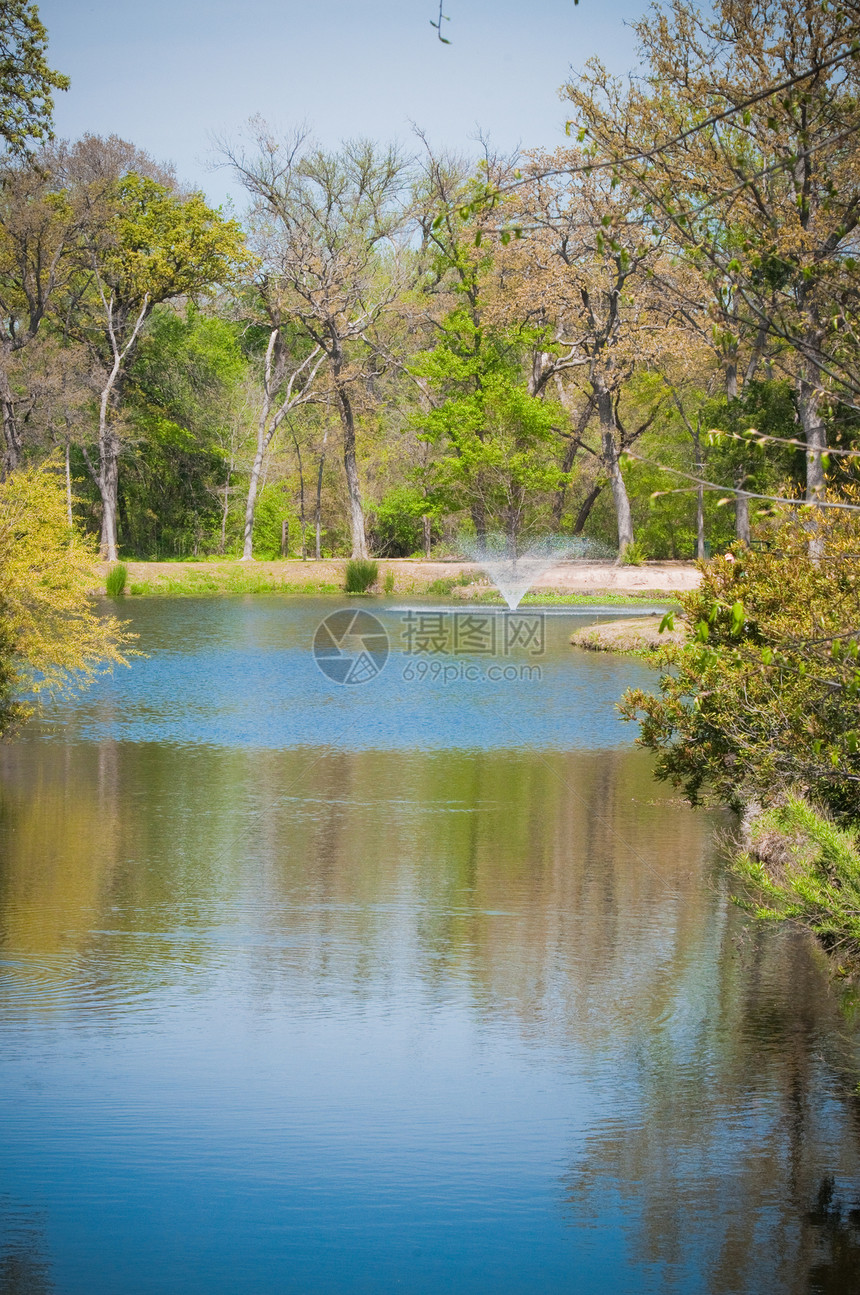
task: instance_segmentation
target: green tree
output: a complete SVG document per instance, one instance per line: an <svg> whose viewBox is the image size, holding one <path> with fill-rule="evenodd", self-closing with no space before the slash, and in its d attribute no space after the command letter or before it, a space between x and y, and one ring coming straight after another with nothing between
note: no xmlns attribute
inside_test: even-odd
<svg viewBox="0 0 860 1295"><path fill-rule="evenodd" d="M557 490L563 475L557 461L559 408L552 402L530 394L527 378L523 376L522 355L510 339L492 335L475 323L472 310L463 305L445 318L443 335L436 347L416 357L410 366L412 372L424 379L435 396L432 408L419 416L423 434L438 450L427 469L432 495L454 511L467 509L484 524L505 534L509 552L515 556L519 539L538 498ZM478 533L479 546L486 537Z"/></svg>
<svg viewBox="0 0 860 1295"><path fill-rule="evenodd" d="M237 470L237 431L248 433L248 411L242 408L249 367L237 325L216 315L202 312L191 304L181 313L166 305L154 309L128 373L125 398L130 435L117 499L122 548L143 556L220 550L225 505L229 507L231 481Z"/></svg>
<svg viewBox="0 0 860 1295"><path fill-rule="evenodd" d="M126 372L139 342L145 322L156 305L183 296L196 296L230 280L245 257L243 234L238 224L208 207L199 193L183 196L148 177L132 172L119 177L98 196L82 250L82 271L90 275L90 285L80 302L74 329L89 344L102 373L98 402L98 437L96 461L84 448L86 463L101 496L101 551L110 561L117 557L117 510L119 463L121 444L121 400Z"/></svg>
<svg viewBox="0 0 860 1295"><path fill-rule="evenodd" d="M68 90L69 77L50 69L46 59L47 32L39 17L37 5L29 0L3 0L0 10L0 137L11 152L25 152L32 141L43 141L52 137L53 90Z"/></svg>

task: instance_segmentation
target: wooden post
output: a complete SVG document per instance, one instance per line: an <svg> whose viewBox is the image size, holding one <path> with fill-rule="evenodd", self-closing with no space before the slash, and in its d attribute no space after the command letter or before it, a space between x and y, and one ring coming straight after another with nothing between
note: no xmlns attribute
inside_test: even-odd
<svg viewBox="0 0 860 1295"><path fill-rule="evenodd" d="M289 522L285 518L282 522L281 533L281 551L282 557L286 557L288 553L289 539Z"/></svg>

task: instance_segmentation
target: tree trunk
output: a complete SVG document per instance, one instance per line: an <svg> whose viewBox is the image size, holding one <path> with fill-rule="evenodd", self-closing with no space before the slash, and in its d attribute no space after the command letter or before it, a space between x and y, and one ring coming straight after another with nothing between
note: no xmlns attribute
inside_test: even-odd
<svg viewBox="0 0 860 1295"><path fill-rule="evenodd" d="M580 536L584 528L594 504L602 491L604 487L604 483L599 483L593 487L581 505L574 524L573 533L576 536Z"/></svg>
<svg viewBox="0 0 860 1295"><path fill-rule="evenodd" d="M67 436L65 444L65 475L68 525L71 531L73 525L73 504L71 480L70 459L70 442Z"/></svg>
<svg viewBox="0 0 860 1295"><path fill-rule="evenodd" d="M432 536L431 519L426 513L422 517L423 539L425 558L429 561L431 553L431 540Z"/></svg>
<svg viewBox="0 0 860 1295"><path fill-rule="evenodd" d="M305 503L305 491L303 465L299 444L295 434L291 427L292 434L297 457L297 462L299 471L300 487L300 523L301 545L301 555L303 562L307 556L306 549L306 526Z"/></svg>
<svg viewBox="0 0 860 1295"><path fill-rule="evenodd" d="M225 552L226 544L226 528L228 519L229 505L229 498L230 484L234 467L234 462L231 456L224 488L224 502L222 511L220 535L219 554L223 556Z"/></svg>
<svg viewBox="0 0 860 1295"><path fill-rule="evenodd" d="M826 451L826 428L820 413L820 402L823 394L818 367L808 363L805 372L801 377L799 384L799 415L806 442L806 501L812 504L823 498L826 491L826 481L823 458ZM814 563L819 561L823 551L823 541L814 532L809 542L809 556Z"/></svg>
<svg viewBox="0 0 860 1295"><path fill-rule="evenodd" d="M697 488L697 560L704 560L705 554L704 507L704 487L701 480L704 474L704 465L701 450L701 442L699 430L700 423L695 430L691 429L691 433L694 445L696 474L700 479Z"/></svg>
<svg viewBox="0 0 860 1295"><path fill-rule="evenodd" d="M482 499L472 505L470 512L475 529L477 555L482 556L486 553L487 541L486 513Z"/></svg>
<svg viewBox="0 0 860 1295"><path fill-rule="evenodd" d="M729 401L737 400L738 394L737 365L735 356L727 359L725 366L725 372L726 394Z"/></svg>
<svg viewBox="0 0 860 1295"><path fill-rule="evenodd" d="M324 433L322 448L320 454L317 484L315 518L315 557L318 562L321 558L321 497L328 431L327 427Z"/></svg>
<svg viewBox="0 0 860 1295"><path fill-rule="evenodd" d="M812 503L824 496L826 486L823 457L826 452L826 430L820 411L822 391L817 370L813 369L802 377L799 384L799 415L807 446L806 455L806 501Z"/></svg>
<svg viewBox="0 0 860 1295"><path fill-rule="evenodd" d="M0 379L0 400L2 404L3 440L2 470L0 468L0 479L5 480L6 476L17 468L21 454L21 440L15 414L14 401L7 376L4 370Z"/></svg>
<svg viewBox="0 0 860 1295"><path fill-rule="evenodd" d="M244 525L242 561L252 560L253 556L253 536L256 502L263 460L264 450L263 440L260 436L250 473Z"/></svg>
<svg viewBox="0 0 860 1295"><path fill-rule="evenodd" d="M617 442L617 429L612 402L611 393L605 389L597 388L597 402L601 433L603 460L610 480L617 521L619 560L621 560L628 546L634 542L630 504L620 465Z"/></svg>
<svg viewBox="0 0 860 1295"><path fill-rule="evenodd" d="M356 458L356 444L354 414L348 394L344 385L337 382L336 388L341 420L343 439L344 465L347 483L349 500L349 515L352 549L352 558L357 559L365 559L369 556L365 531L365 524L361 490Z"/></svg>
<svg viewBox="0 0 860 1295"><path fill-rule="evenodd" d="M560 528L562 516L566 500L567 485L566 481L557 488L553 502L552 511L553 524L556 529ZM570 473L579 447L576 441L572 437L566 448L562 463L562 472L566 474Z"/></svg>
<svg viewBox="0 0 860 1295"><path fill-rule="evenodd" d="M507 557L515 562L518 555L519 510L515 501L511 501L507 510L506 527L506 535Z"/></svg>
<svg viewBox="0 0 860 1295"><path fill-rule="evenodd" d="M106 429L105 435L100 438L100 453L99 476L97 481L102 505L102 518L100 542L100 552L103 559L112 562L118 561L117 539L118 454L118 440L110 429Z"/></svg>
<svg viewBox="0 0 860 1295"><path fill-rule="evenodd" d="M735 497L735 524L736 538L738 542L748 547L750 543L749 495L739 489ZM741 476L737 483L739 487L745 478Z"/></svg>

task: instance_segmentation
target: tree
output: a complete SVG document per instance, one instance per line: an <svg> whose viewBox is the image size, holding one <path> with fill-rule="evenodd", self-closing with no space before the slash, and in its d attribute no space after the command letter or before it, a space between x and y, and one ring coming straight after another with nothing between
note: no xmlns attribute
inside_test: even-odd
<svg viewBox="0 0 860 1295"><path fill-rule="evenodd" d="M431 497L454 511L468 508L485 529L475 537L481 550L485 547L487 526L504 533L509 554L516 558L519 539L536 496L547 495L557 489L562 475L556 458L558 408L531 392L524 372L522 346L483 327L477 339L472 309L462 306L444 320L442 336L434 349L414 358L409 369L426 381L433 398L431 409L416 416L417 423L437 451L426 470Z"/></svg>
<svg viewBox="0 0 860 1295"><path fill-rule="evenodd" d="M402 200L406 177L405 161L394 147L381 151L368 141L348 142L335 153L308 146L300 134L289 141L277 141L262 121L255 123L254 153L225 146L224 153L253 199L258 218L269 220L283 249L281 276L290 289L290 314L327 358L327 372L341 424L353 557L367 557L363 499L356 452L356 417L350 388L368 375L367 361L374 358L366 344L371 330L399 295L402 279L403 239L408 213Z"/></svg>
<svg viewBox="0 0 860 1295"><path fill-rule="evenodd" d="M626 189L603 176L581 177L567 184L545 176L546 171L558 172L574 163L576 157L567 152L549 161L539 155L533 162L534 178L520 194L518 220L529 228L529 237L508 243L502 309L544 326L548 338L542 370L550 372L580 371L588 384L587 417L593 407L598 418L602 467L609 479L616 513L619 557L634 540L630 503L621 466L622 454L651 426L657 404L636 427L623 427L620 421L620 397L636 368L655 360L668 345L667 321L652 281L660 256L660 245L642 231L636 202ZM566 350L562 358L557 355L559 346Z"/></svg>
<svg viewBox="0 0 860 1295"><path fill-rule="evenodd" d="M52 91L69 89L69 77L50 69L46 60L47 31L39 19L37 5L29 0L3 0L0 10L0 137L9 151L19 154L26 151L31 141L45 141L52 136L51 124L53 105Z"/></svg>
<svg viewBox="0 0 860 1295"><path fill-rule="evenodd" d="M81 215L57 181L57 151L47 147L34 158L10 157L0 167L0 360L0 405L2 409L3 437L2 474L15 470L23 453L22 422L32 407L33 397L27 373L28 351L54 313L62 316L78 268L74 254L81 234Z"/></svg>
<svg viewBox="0 0 860 1295"><path fill-rule="evenodd" d="M19 469L0 484L0 735L25 718L33 708L19 698L23 692L62 693L92 680L98 672L124 662L131 637L114 617L105 616L91 603L94 552L86 541L69 526L63 482L50 461L34 469Z"/></svg>
<svg viewBox="0 0 860 1295"><path fill-rule="evenodd" d="M125 549L143 556L225 550L231 484L242 447L250 429L249 410L245 408L250 367L236 323L188 304L182 311L166 304L154 309L127 375L125 405L130 434L118 494L118 512Z"/></svg>
<svg viewBox="0 0 860 1295"><path fill-rule="evenodd" d="M593 165L610 165L640 196L644 214L707 275L718 298L742 303L733 318L755 336L747 340L753 354L763 332L776 352L775 362L796 382L799 415L807 447L807 500L815 500L825 491L826 413L830 400L855 402L860 392L860 353L856 344L856 289L854 262L860 216L860 178L855 142L860 123L859 70L855 56L858 28L857 5L837 6L812 0L720 0L711 13L686 0L676 0L636 26L644 64L644 78L625 87L593 62L580 80L566 87Z"/></svg>
<svg viewBox="0 0 860 1295"><path fill-rule="evenodd" d="M80 272L85 288L79 299L74 326L75 333L90 346L94 359L101 369L98 411L97 461L82 447L89 471L98 489L102 506L101 551L108 560L116 560L118 475L121 440L119 418L123 381L146 321L156 304L207 291L230 280L245 255L240 226L207 206L199 193L183 196L147 176L132 171L103 181L101 177L89 185L90 213L80 248Z"/></svg>
<svg viewBox="0 0 860 1295"><path fill-rule="evenodd" d="M244 522L242 559L246 561L253 558L254 527L258 490L267 454L280 427L294 410L318 397L316 381L327 354L291 317L292 289L292 247L277 228L273 229L270 217L256 219L251 215L251 243L256 255L256 263L248 269L251 280L248 291L243 295L239 311L249 323L253 335L260 335L266 342L261 366L260 397L256 433L256 446L249 476Z"/></svg>

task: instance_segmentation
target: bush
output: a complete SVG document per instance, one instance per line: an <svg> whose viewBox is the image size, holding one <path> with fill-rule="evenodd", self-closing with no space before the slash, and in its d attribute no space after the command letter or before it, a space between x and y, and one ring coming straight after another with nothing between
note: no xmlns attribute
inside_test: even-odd
<svg viewBox="0 0 860 1295"><path fill-rule="evenodd" d="M106 579L106 593L108 597L118 597L124 594L128 576L128 570L125 564L119 563L108 572Z"/></svg>
<svg viewBox="0 0 860 1295"><path fill-rule="evenodd" d="M642 545L638 541L628 545L621 556L621 561L623 565L641 566L645 562L647 555Z"/></svg>
<svg viewBox="0 0 860 1295"><path fill-rule="evenodd" d="M860 714L860 516L849 511L801 507L783 511L765 550L738 549L699 567L704 575L699 589L677 596L692 631L689 641L660 649L661 676L658 695L631 689L621 701L622 714L641 723L640 743L657 753L656 775L684 788L694 804L706 790L735 809L757 800L765 809L796 788L837 817L860 820ZM822 550L817 560L810 559L809 544L813 532ZM851 502L860 504L860 489L848 487Z"/></svg>
<svg viewBox="0 0 860 1295"><path fill-rule="evenodd" d="M394 571L388 570L385 575L383 586L384 593L389 596L394 593L395 581Z"/></svg>
<svg viewBox="0 0 860 1295"><path fill-rule="evenodd" d="M125 663L131 637L120 622L95 610L89 597L93 581L93 565L96 556L91 544L68 526L64 483L48 463L37 469L13 472L0 486L0 734L33 710L16 699L24 692L63 693L85 684L117 663Z"/></svg>
<svg viewBox="0 0 860 1295"><path fill-rule="evenodd" d="M372 560L364 559L352 559L346 563L345 578L345 593L365 593L378 580L378 563Z"/></svg>
<svg viewBox="0 0 860 1295"><path fill-rule="evenodd" d="M406 486L391 489L377 506L370 527L373 550L385 557L407 558L418 551L423 557L423 516L433 508L430 502L416 489ZM434 540L439 538L438 526L434 525L431 533Z"/></svg>

